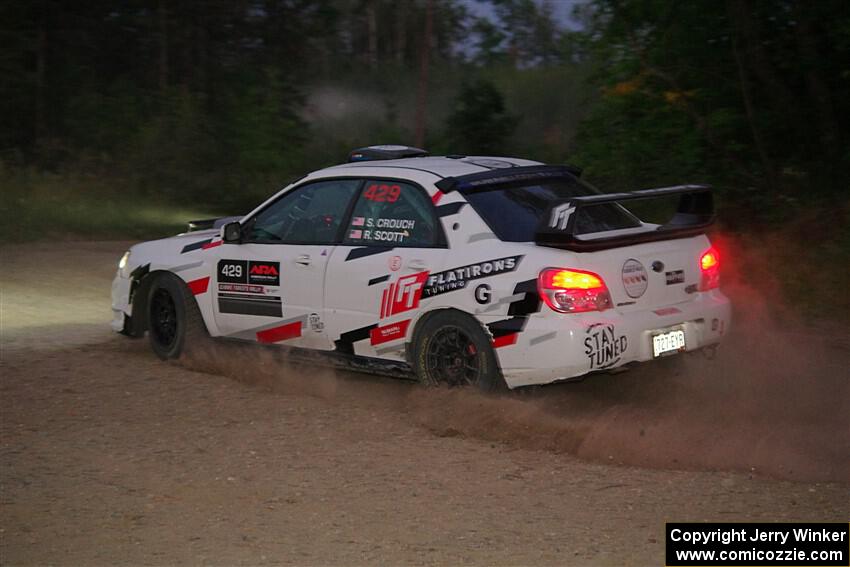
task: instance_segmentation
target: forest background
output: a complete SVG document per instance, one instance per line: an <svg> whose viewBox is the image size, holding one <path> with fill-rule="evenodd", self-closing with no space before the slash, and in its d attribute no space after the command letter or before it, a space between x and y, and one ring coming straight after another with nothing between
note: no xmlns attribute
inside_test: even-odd
<svg viewBox="0 0 850 567"><path fill-rule="evenodd" d="M739 247L760 251L759 270L774 271L783 294L817 313L850 315L850 194L847 174L850 167L850 4L843 0L587 0L569 0L569 20L558 0L115 0L7 0L0 4L0 216L0 238L8 242L41 238L149 238L178 230L192 217L243 213L290 181L314 169L344 161L351 148L380 143L418 144L434 153L509 155L580 166L587 180L607 192L693 182L713 184L719 204L719 230Z"/></svg>

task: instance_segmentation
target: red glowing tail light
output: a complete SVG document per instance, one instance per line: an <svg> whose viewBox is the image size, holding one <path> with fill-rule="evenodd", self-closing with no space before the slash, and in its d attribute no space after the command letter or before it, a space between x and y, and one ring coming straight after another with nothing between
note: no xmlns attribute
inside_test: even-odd
<svg viewBox="0 0 850 567"><path fill-rule="evenodd" d="M595 273L578 270L569 269L547 268L540 273L538 279L538 289L541 299L553 310L563 313L575 313L593 311L602 311L611 307L611 298L603 279Z"/></svg>
<svg viewBox="0 0 850 567"><path fill-rule="evenodd" d="M719 273L720 263L719 254L715 248L711 247L701 255L699 263L701 276L699 289L702 291L707 291L719 287L720 271Z"/></svg>

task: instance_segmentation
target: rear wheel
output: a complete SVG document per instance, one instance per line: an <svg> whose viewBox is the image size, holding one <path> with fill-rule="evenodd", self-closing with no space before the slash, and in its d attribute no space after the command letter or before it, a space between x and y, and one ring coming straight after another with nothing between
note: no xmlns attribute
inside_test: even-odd
<svg viewBox="0 0 850 567"><path fill-rule="evenodd" d="M182 280L171 274L159 274L149 288L148 303L148 327L150 343L153 351L162 359L177 359L190 347L195 347L208 337L199 308L191 292Z"/></svg>
<svg viewBox="0 0 850 567"><path fill-rule="evenodd" d="M447 311L432 316L424 322L414 338L414 367L420 382L427 385L446 384L450 386L474 386L483 391L493 392L507 389L497 362L496 357L488 337L479 324L469 316L456 312Z"/></svg>

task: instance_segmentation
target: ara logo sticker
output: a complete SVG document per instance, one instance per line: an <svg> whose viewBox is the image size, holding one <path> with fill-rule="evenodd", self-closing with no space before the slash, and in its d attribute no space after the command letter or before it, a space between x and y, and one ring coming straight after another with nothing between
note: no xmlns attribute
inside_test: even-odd
<svg viewBox="0 0 850 567"><path fill-rule="evenodd" d="M602 369L611 367L619 362L628 347L628 338L624 335L617 336L614 324L595 323L586 329L586 337L584 341L585 353L590 362L590 369Z"/></svg>
<svg viewBox="0 0 850 567"><path fill-rule="evenodd" d="M399 278L398 281L391 284L383 291L380 316L381 319L403 312L418 308L425 282L428 276L429 272L425 271Z"/></svg>
<svg viewBox="0 0 850 567"><path fill-rule="evenodd" d="M279 285L279 262L269 262L251 261L250 263L248 284L269 285L275 286Z"/></svg>

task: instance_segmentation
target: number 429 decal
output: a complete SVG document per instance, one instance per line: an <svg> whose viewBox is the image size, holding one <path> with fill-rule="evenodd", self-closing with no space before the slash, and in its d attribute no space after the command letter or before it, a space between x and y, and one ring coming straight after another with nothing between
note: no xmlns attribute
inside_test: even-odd
<svg viewBox="0 0 850 567"><path fill-rule="evenodd" d="M371 184L364 193L363 197L369 200L377 202L386 202L393 203L397 201L400 195L401 187L396 184L392 185L382 184Z"/></svg>

